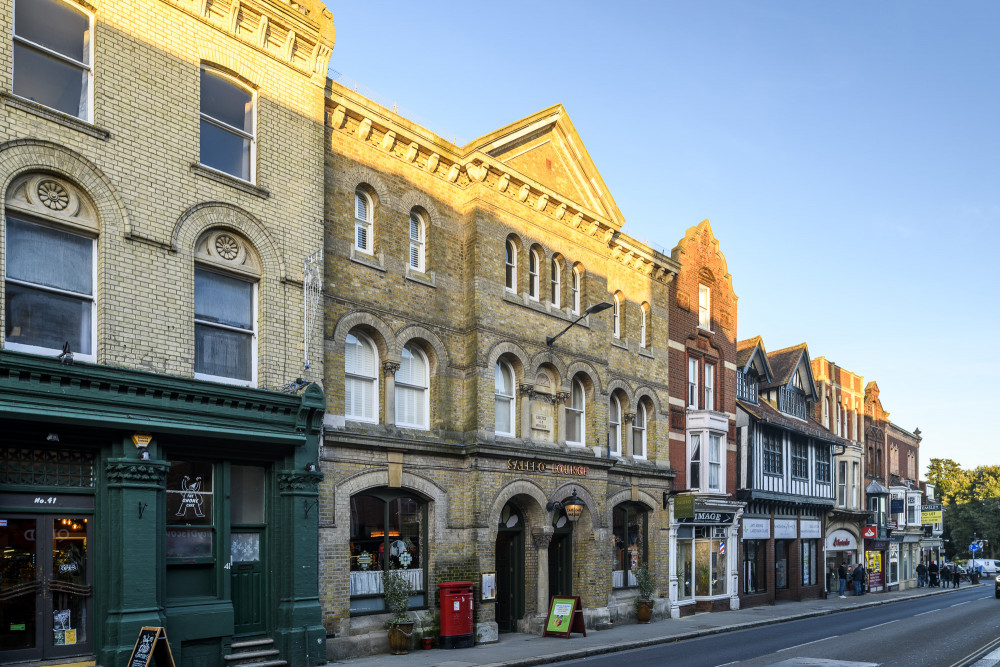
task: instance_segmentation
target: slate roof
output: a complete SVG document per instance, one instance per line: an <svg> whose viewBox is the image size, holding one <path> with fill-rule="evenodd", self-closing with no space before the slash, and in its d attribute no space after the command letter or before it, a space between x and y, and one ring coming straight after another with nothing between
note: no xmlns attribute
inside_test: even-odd
<svg viewBox="0 0 1000 667"><path fill-rule="evenodd" d="M750 361L755 348L759 346L766 356L761 336L759 335L749 339L737 342L737 357L736 364L739 369L743 369Z"/></svg>
<svg viewBox="0 0 1000 667"><path fill-rule="evenodd" d="M849 441L841 437L837 436L812 418L801 420L790 417L782 413L763 400L757 405L752 404L737 400L738 407L760 422L780 427L787 430L838 445L846 445Z"/></svg>
<svg viewBox="0 0 1000 667"><path fill-rule="evenodd" d="M803 352L808 352L806 342L798 345L766 354L773 374L773 381L767 387L787 385L790 381L802 357Z"/></svg>

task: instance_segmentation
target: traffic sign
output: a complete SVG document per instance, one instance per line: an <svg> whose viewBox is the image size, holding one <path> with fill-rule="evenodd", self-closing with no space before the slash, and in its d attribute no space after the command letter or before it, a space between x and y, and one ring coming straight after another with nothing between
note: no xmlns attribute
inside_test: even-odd
<svg viewBox="0 0 1000 667"><path fill-rule="evenodd" d="M969 551L974 553L980 549L980 545L976 543L971 543L969 546Z"/></svg>

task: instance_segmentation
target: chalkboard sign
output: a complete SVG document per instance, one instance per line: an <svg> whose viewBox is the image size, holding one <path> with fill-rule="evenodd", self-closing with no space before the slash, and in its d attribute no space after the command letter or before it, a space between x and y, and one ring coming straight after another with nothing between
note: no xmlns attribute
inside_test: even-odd
<svg viewBox="0 0 1000 667"><path fill-rule="evenodd" d="M148 667L152 658L156 667L176 667L169 645L165 629L161 627L142 627L130 657L126 663L126 667Z"/></svg>
<svg viewBox="0 0 1000 667"><path fill-rule="evenodd" d="M569 639L572 632L580 633L586 638L586 632L581 601L577 596L558 597L552 596L550 603L550 609L543 634L543 636L561 636Z"/></svg>

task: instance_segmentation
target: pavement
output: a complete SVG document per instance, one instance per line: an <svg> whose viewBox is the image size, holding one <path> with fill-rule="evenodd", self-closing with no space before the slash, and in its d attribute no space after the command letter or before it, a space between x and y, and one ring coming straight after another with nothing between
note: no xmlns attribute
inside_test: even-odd
<svg viewBox="0 0 1000 667"><path fill-rule="evenodd" d="M526 667L553 663L704 636L862 608L890 604L904 600L951 593L957 589L924 587L884 593L871 593L856 597L850 595L843 599L833 595L826 599L785 602L739 610L696 614L678 619L661 619L648 624L620 625L605 631L588 630L586 637L574 633L570 639L515 633L501 634L498 642L465 649L450 649L412 650L405 657L384 654L335 662L327 665L350 665L354 667L374 667L398 663L407 667L500 667ZM992 578L987 578L980 586L992 584ZM971 587L968 583L959 590Z"/></svg>

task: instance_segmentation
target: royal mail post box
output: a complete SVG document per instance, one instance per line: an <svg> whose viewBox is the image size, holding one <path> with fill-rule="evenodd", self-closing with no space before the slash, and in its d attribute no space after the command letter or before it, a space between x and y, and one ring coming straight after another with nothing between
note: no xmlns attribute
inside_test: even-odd
<svg viewBox="0 0 1000 667"><path fill-rule="evenodd" d="M474 646L473 625L473 583L464 581L438 583L441 608L440 615L440 648L468 648Z"/></svg>

